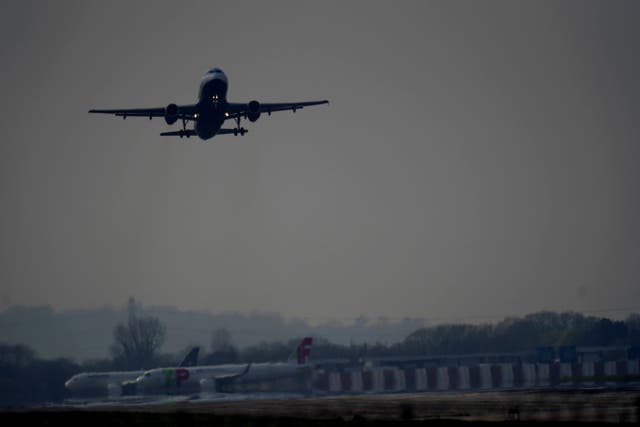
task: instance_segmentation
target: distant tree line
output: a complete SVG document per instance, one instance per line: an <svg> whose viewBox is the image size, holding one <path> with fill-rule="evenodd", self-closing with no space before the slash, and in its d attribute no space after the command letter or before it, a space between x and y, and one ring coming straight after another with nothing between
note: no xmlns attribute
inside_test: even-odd
<svg viewBox="0 0 640 427"><path fill-rule="evenodd" d="M10 345L0 343L0 406L4 407L19 406L45 402L57 402L62 400L65 396L64 382L80 369L78 365L69 359L42 360L37 358L33 350L23 345Z"/></svg>
<svg viewBox="0 0 640 427"><path fill-rule="evenodd" d="M509 317L497 323L473 324L444 324L421 328L408 335L403 341L391 344L379 343L365 343L346 345L335 344L319 337L315 337L312 352L312 358L346 358L354 360L369 357L436 355L533 351L538 347L571 345L580 346L623 346L640 345L640 314L632 314L624 320L613 320L570 312L540 312L521 317ZM272 360L282 360L294 350L299 340L295 339L286 342L277 341L265 342L238 350L232 347L227 349L225 355L236 355L236 359L227 357L226 362L256 362Z"/></svg>
<svg viewBox="0 0 640 427"><path fill-rule="evenodd" d="M640 345L640 315L636 314L630 315L624 322L569 312L560 313L552 312L539 312L522 317L507 318L495 324L472 325L468 324L446 324L420 329L412 333L402 342L393 346L399 352L405 354L454 354L496 352L509 352L535 350L539 346L561 346L565 345L586 346L613 346Z"/></svg>
<svg viewBox="0 0 640 427"><path fill-rule="evenodd" d="M528 351L540 346L574 345L579 346L621 346L640 345L640 314L634 314L620 321L574 313L539 312L522 317L507 318L495 324L443 324L418 329L399 342L391 344L381 343L335 344L322 337L314 336L311 359L344 358L355 361L384 356L406 356ZM175 366L191 346L176 354L161 353L160 350L166 338L166 327L154 316L131 316L127 322L119 323L115 326L110 358L89 360L80 363L68 358L49 360L39 359L33 349L23 345L0 344L0 407L19 406L48 402L61 402L66 396L64 382L76 373L86 372L145 369L164 366ZM292 338L286 341L266 341L239 349L234 345L232 336L225 327L213 330L208 350L202 346L199 364L213 364L282 361L295 357L295 350L302 337Z"/></svg>
<svg viewBox="0 0 640 427"><path fill-rule="evenodd" d="M153 315L166 327L167 333L164 348L170 348L175 351L193 343L199 343L209 349L212 330L225 328L232 334L235 347L241 348L263 341L285 341L292 337L307 335L330 337L331 341L340 344L349 344L354 338L361 342L384 342L389 343L401 341L410 333L428 324L425 319L409 317L389 319L382 316L374 317L360 316L348 322L315 318L312 324L309 319L287 318L277 314L261 312L242 313L234 312L215 312L192 310L186 311L173 306L145 306L132 298L129 304L117 307L107 307L58 311L49 306L24 307L14 306L0 312L0 341L25 344L37 350L40 356L50 358L72 356L79 360L103 358L113 342L113 326L119 322L126 324L132 312L137 316Z"/></svg>

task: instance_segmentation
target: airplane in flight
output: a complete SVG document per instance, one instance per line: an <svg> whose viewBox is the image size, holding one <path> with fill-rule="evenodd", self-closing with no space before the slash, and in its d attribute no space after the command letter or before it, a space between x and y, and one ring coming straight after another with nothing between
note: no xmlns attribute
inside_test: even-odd
<svg viewBox="0 0 640 427"><path fill-rule="evenodd" d="M289 361L281 363L232 364L170 368L158 368L147 371L136 379L136 394L184 394L204 392L218 392L235 382L242 381L246 382L265 381L271 381L283 378L289 378L309 371L311 365L307 364L312 344L312 337L305 337L298 346Z"/></svg>
<svg viewBox="0 0 640 427"><path fill-rule="evenodd" d="M247 119L251 122L257 121L264 112L270 116L273 112L290 110L294 112L305 107L324 104L328 104L328 100L301 102L279 103L261 103L255 100L245 103L236 103L227 101L228 80L226 74L219 68L213 68L204 75L200 84L197 104L178 105L170 102L166 107L150 108L122 109L91 109L89 113L113 114L124 119L128 117L148 117L151 121L152 117L164 117L166 124L171 125L181 120L183 128L177 131L161 132L160 136L173 136L186 137L197 136L203 140L207 140L217 135L229 134L238 135L243 135L249 131L241 126L241 119ZM227 120L235 121L235 128L221 128ZM188 122L195 122L194 127L190 129L186 128Z"/></svg>
<svg viewBox="0 0 640 427"><path fill-rule="evenodd" d="M74 396L104 396L117 397L122 394L122 387L125 382L134 380L144 373L144 371L113 371L111 372L85 372L77 374L71 377L65 384L66 389ZM183 368L196 366L200 348L196 346L192 348L179 364L178 367Z"/></svg>

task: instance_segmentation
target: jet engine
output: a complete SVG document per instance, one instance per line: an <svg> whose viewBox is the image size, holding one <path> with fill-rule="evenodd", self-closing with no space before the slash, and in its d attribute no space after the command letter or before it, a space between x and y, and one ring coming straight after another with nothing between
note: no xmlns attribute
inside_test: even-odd
<svg viewBox="0 0 640 427"><path fill-rule="evenodd" d="M109 397L120 397L122 394L122 387L120 384L110 383L107 386L107 392Z"/></svg>
<svg viewBox="0 0 640 427"><path fill-rule="evenodd" d="M260 105L258 101L254 100L248 103L247 108L247 116L248 120L252 122L256 122L260 116Z"/></svg>
<svg viewBox="0 0 640 427"><path fill-rule="evenodd" d="M174 124L177 121L178 117L179 110L177 105L173 103L170 103L165 109L165 115L164 117L167 124L170 125Z"/></svg>

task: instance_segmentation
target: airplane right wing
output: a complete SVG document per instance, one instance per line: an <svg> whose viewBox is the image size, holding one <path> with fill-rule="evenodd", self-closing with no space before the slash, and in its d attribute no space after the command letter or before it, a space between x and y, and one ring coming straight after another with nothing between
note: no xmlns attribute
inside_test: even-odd
<svg viewBox="0 0 640 427"><path fill-rule="evenodd" d="M222 381L226 381L229 382L241 377L247 374L249 371L252 363L250 362L242 372L235 374L231 374L216 376L215 378L216 382Z"/></svg>

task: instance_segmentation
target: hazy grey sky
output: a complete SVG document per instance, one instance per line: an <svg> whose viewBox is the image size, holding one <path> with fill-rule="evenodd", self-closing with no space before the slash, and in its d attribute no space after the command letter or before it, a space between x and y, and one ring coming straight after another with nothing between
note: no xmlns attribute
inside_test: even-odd
<svg viewBox="0 0 640 427"><path fill-rule="evenodd" d="M306 2L30 2L4 1L0 18L1 89L0 118L0 304L50 304L59 309L125 303L130 294L147 304L173 304L186 309L270 311L319 319L347 319L360 314L454 319L469 316L520 314L545 309L640 309L640 128L640 3L635 1ZM194 102L201 74L213 66L223 67L230 79L229 99L273 101L329 99L332 104L260 119L245 137L219 136L207 143L159 137L165 122L88 115L89 108L151 107Z"/></svg>

